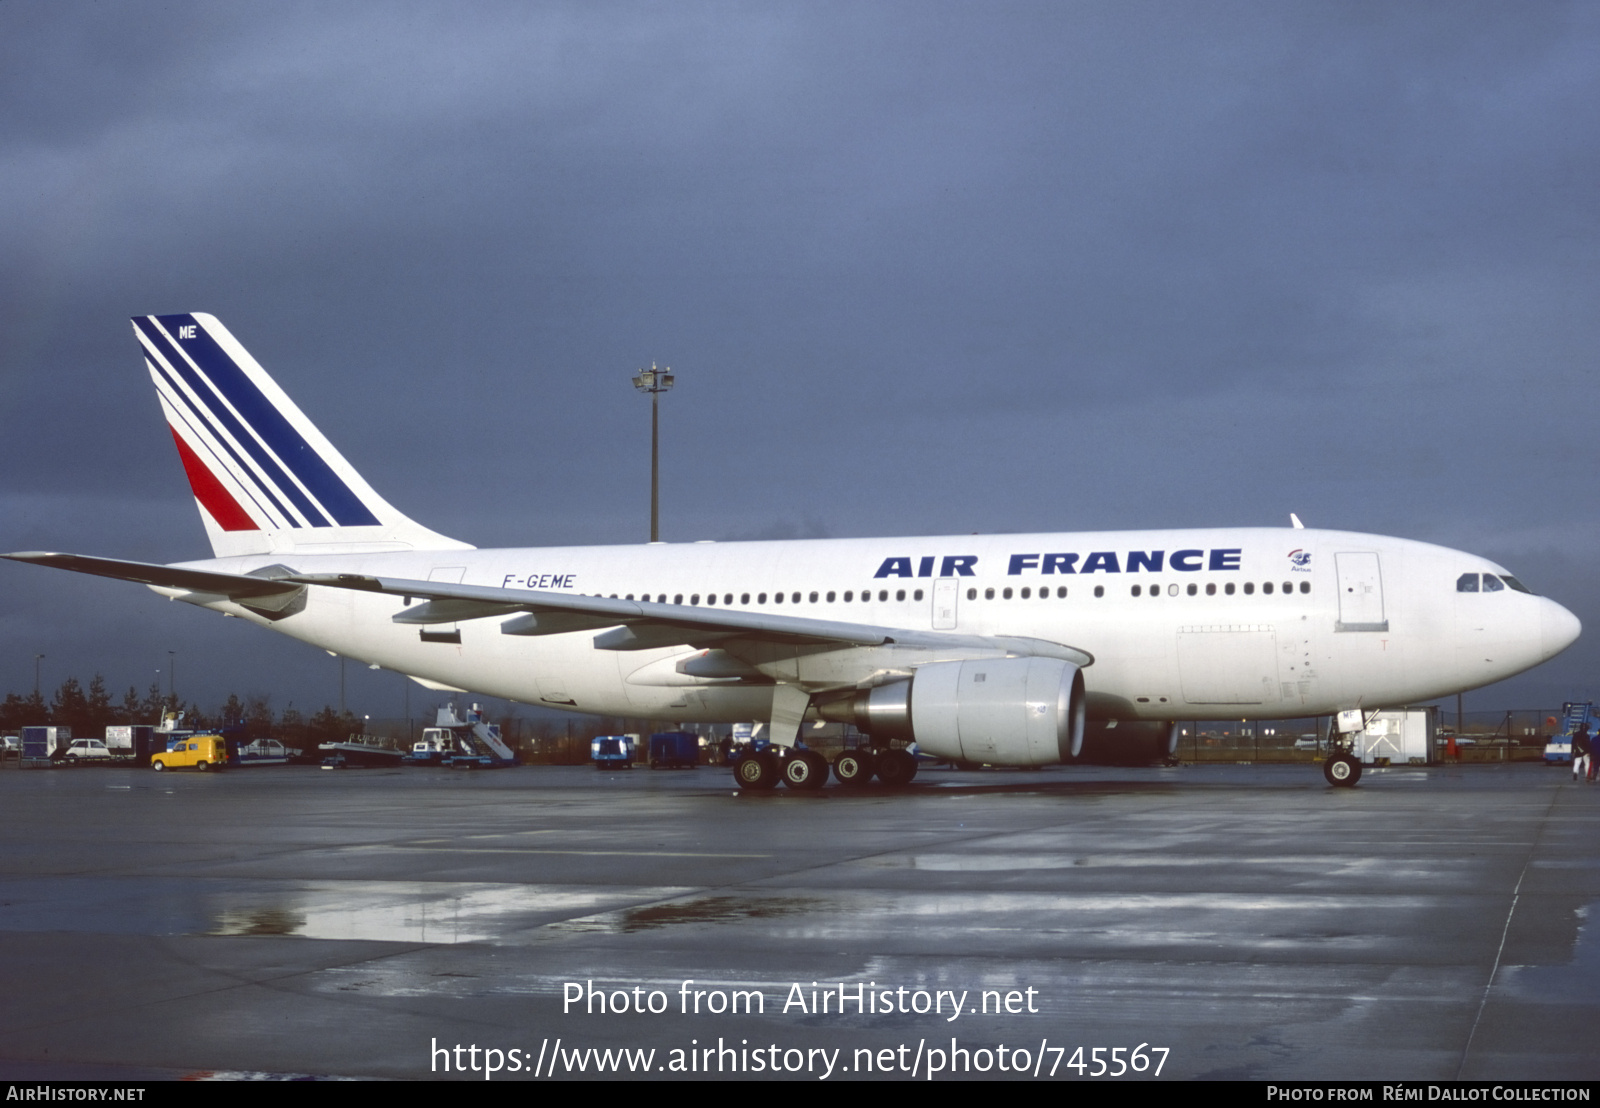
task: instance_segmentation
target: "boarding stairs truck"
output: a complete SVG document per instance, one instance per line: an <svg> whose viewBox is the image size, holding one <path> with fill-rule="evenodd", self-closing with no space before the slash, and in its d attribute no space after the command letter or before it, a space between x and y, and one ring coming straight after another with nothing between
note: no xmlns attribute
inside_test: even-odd
<svg viewBox="0 0 1600 1108"><path fill-rule="evenodd" d="M1572 738L1580 728L1585 728L1592 739L1600 728L1600 713L1593 702L1568 702L1563 705L1561 730L1545 745L1543 759L1547 765L1571 764L1573 760Z"/></svg>
<svg viewBox="0 0 1600 1108"><path fill-rule="evenodd" d="M437 710L435 727L425 729L422 740L414 744L411 753L404 759L410 764L426 764L449 765L456 768L496 768L517 764L516 754L504 743L499 726L485 721L480 707L474 704L462 719L453 703Z"/></svg>

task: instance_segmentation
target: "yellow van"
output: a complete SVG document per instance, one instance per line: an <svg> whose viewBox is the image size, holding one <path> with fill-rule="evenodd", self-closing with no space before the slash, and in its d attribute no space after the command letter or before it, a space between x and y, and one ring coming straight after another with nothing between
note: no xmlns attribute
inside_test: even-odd
<svg viewBox="0 0 1600 1108"><path fill-rule="evenodd" d="M173 745L172 749L151 754L151 768L157 771L163 771L169 768L193 767L200 771L223 767L229 762L224 737L217 735L196 735Z"/></svg>

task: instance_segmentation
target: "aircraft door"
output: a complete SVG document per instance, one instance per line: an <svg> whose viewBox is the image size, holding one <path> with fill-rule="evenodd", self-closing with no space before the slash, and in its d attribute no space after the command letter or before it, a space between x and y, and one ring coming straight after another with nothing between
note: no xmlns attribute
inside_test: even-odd
<svg viewBox="0 0 1600 1108"><path fill-rule="evenodd" d="M942 578L935 580L932 592L932 630L953 630L957 627L959 594L958 581L954 578Z"/></svg>
<svg viewBox="0 0 1600 1108"><path fill-rule="evenodd" d="M1335 554L1339 587L1339 616L1336 631L1388 631L1388 624L1386 619L1379 556L1377 552L1341 552Z"/></svg>

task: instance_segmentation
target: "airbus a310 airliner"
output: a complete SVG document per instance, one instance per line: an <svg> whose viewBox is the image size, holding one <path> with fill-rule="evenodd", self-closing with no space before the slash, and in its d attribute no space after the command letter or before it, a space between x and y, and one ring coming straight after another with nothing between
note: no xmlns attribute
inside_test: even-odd
<svg viewBox="0 0 1600 1108"><path fill-rule="evenodd" d="M476 692L575 711L702 722L769 721L772 746L735 763L735 777L744 789L822 787L829 765L795 740L806 720L850 721L871 738L871 749L839 755L833 770L843 784L908 782L916 766L904 743L936 757L1001 765L1057 764L1079 754L1087 726L1119 723L1161 727L1170 753L1180 720L1282 718L1365 711L1423 701L1507 678L1555 656L1579 637L1579 620L1555 602L1535 595L1499 565L1467 553L1403 539L1301 528L1105 532L481 550L424 528L381 499L215 317L198 313L136 317L133 325L213 548L214 558L163 566L63 553L9 553L12 559L144 583L161 594L259 624L336 653L407 674L431 689ZM1354 784L1361 765L1345 751L1324 764L1330 783Z"/></svg>

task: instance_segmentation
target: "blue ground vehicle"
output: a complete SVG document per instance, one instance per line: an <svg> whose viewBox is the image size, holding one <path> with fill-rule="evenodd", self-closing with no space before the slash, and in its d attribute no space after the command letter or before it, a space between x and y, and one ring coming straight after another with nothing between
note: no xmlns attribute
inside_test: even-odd
<svg viewBox="0 0 1600 1108"><path fill-rule="evenodd" d="M651 769L674 768L695 768L699 762L699 740L696 734L678 731L652 734L649 739L648 753Z"/></svg>
<svg viewBox="0 0 1600 1108"><path fill-rule="evenodd" d="M633 761L633 739L626 735L596 736L591 742L591 758L596 770L632 769Z"/></svg>

